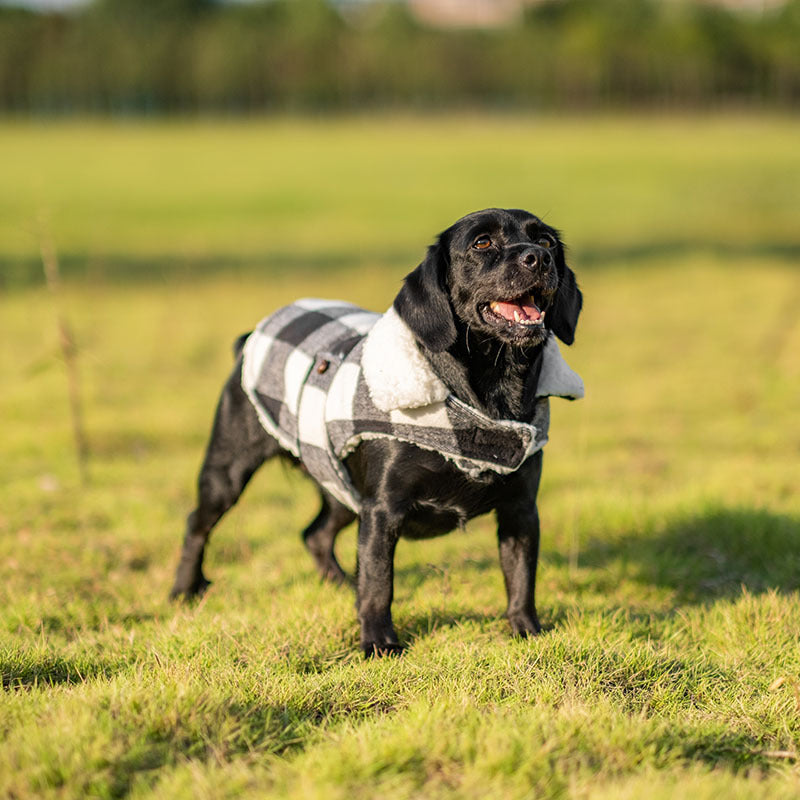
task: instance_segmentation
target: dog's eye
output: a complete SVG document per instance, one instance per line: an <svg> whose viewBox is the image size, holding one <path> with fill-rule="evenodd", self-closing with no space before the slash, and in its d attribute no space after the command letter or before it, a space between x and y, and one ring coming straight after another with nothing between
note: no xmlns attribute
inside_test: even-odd
<svg viewBox="0 0 800 800"><path fill-rule="evenodd" d="M490 247L492 243L491 239L487 236L483 235L477 238L473 244L474 249L486 249Z"/></svg>
<svg viewBox="0 0 800 800"><path fill-rule="evenodd" d="M547 248L551 248L555 246L555 241L552 237L548 236L542 236L536 241L537 245Z"/></svg>

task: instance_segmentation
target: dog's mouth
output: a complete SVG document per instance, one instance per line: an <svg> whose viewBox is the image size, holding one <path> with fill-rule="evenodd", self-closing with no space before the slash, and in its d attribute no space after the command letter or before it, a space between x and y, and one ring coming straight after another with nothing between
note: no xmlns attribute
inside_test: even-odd
<svg viewBox="0 0 800 800"><path fill-rule="evenodd" d="M510 326L522 326L531 328L543 327L546 312L544 301L536 296L534 291L510 300L498 300L483 304L480 309L482 317L488 322L501 323Z"/></svg>

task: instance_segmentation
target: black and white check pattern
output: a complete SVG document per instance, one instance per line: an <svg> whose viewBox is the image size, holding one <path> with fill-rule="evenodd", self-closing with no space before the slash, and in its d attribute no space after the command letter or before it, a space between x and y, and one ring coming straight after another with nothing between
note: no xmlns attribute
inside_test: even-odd
<svg viewBox="0 0 800 800"><path fill-rule="evenodd" d="M532 424L505 420L494 420L450 395L441 401L414 408L379 409L373 401L360 363L366 335L382 316L343 302L307 298L285 307L263 320L245 342L241 383L267 432L276 438L282 447L300 459L312 477L327 491L358 514L362 502L351 482L342 460L365 439L386 438L401 440L438 452L471 477L490 470L502 474L511 473L546 443L550 417L548 397L539 398Z"/></svg>

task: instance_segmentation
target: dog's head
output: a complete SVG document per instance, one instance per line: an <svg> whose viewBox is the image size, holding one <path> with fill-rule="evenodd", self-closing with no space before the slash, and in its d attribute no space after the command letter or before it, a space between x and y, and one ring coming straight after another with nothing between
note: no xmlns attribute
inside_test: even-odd
<svg viewBox="0 0 800 800"><path fill-rule="evenodd" d="M455 343L460 323L476 335L523 348L543 343L549 330L567 344L572 344L583 299L573 273L565 262L564 248L557 231L524 210L487 209L465 216L443 232L429 249L426 259L408 276L393 305L421 343L434 352L445 351Z"/></svg>

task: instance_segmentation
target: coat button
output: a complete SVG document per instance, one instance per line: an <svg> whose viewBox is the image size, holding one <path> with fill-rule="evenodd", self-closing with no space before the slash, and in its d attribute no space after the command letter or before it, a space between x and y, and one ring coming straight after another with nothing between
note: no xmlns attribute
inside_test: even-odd
<svg viewBox="0 0 800 800"><path fill-rule="evenodd" d="M326 372L330 365L328 360L321 360L317 367L317 373L322 374Z"/></svg>

